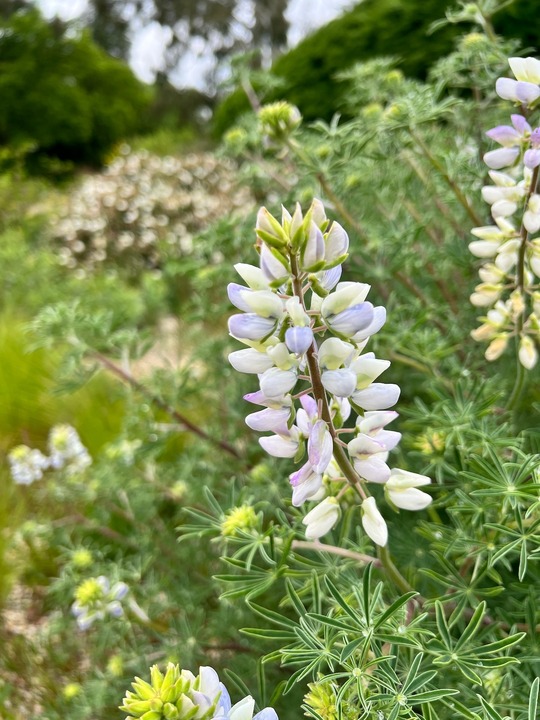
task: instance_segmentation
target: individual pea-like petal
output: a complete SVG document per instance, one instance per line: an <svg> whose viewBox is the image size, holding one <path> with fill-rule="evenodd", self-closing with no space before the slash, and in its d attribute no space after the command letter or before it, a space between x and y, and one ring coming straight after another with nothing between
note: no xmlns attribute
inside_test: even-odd
<svg viewBox="0 0 540 720"><path fill-rule="evenodd" d="M321 377L322 383L327 391L338 397L350 397L356 388L356 374L348 368L324 371Z"/></svg>
<svg viewBox="0 0 540 720"><path fill-rule="evenodd" d="M269 288L269 284L268 280L260 268L246 263L238 263L233 266L237 272L252 290L265 290Z"/></svg>
<svg viewBox="0 0 540 720"><path fill-rule="evenodd" d="M325 258L328 264L334 262L344 259L348 252L349 246L349 239L348 235L342 226L338 223L334 221L331 226L329 231L326 236L326 242Z"/></svg>
<svg viewBox="0 0 540 720"><path fill-rule="evenodd" d="M515 88L517 98L521 103L528 104L534 103L540 96L540 88L537 84L525 81L518 81Z"/></svg>
<svg viewBox="0 0 540 720"><path fill-rule="evenodd" d="M368 294L371 286L365 283L347 282L340 283L335 291L324 299L321 308L321 313L323 317L336 315L345 310L364 301Z"/></svg>
<svg viewBox="0 0 540 720"><path fill-rule="evenodd" d="M523 115L519 114L511 114L511 120L513 125L516 130L523 136L527 135L531 133L531 127Z"/></svg>
<svg viewBox="0 0 540 720"><path fill-rule="evenodd" d="M260 377L260 388L266 397L271 398L285 395L291 391L297 381L297 377L295 372L288 370L281 370L278 368L271 368L263 373Z"/></svg>
<svg viewBox="0 0 540 720"><path fill-rule="evenodd" d="M338 501L333 497L327 497L309 512L306 515L301 521L306 527L305 535L308 540L316 540L323 536L332 529L337 522L339 518L340 513Z"/></svg>
<svg viewBox="0 0 540 720"><path fill-rule="evenodd" d="M292 399L290 395L278 396L271 398L266 397L261 390L244 395L243 399L253 404L268 407L275 409L279 409L283 407L292 407Z"/></svg>
<svg viewBox="0 0 540 720"><path fill-rule="evenodd" d="M236 307L244 312L249 313L254 311L248 303L246 297L252 291L242 285L235 283L229 283L227 287L227 292L230 302Z"/></svg>
<svg viewBox="0 0 540 720"><path fill-rule="evenodd" d="M343 266L339 265L322 273L318 281L318 283L325 291L329 292L338 284L342 274L342 267Z"/></svg>
<svg viewBox="0 0 540 720"><path fill-rule="evenodd" d="M500 357L504 352L506 348L508 343L508 339L507 335L503 335L495 338L488 347L485 352L485 358L489 361L494 361Z"/></svg>
<svg viewBox="0 0 540 720"><path fill-rule="evenodd" d="M496 256L499 247L501 243L496 240L480 240L469 243L468 249L475 257L484 258L491 258Z"/></svg>
<svg viewBox="0 0 540 720"><path fill-rule="evenodd" d="M321 231L313 221L309 229L306 243L301 254L300 263L301 269L308 272L318 270L324 264L325 254L325 247L323 235Z"/></svg>
<svg viewBox="0 0 540 720"><path fill-rule="evenodd" d="M526 81L531 83L540 84L540 61L533 57L519 58L513 57L515 58L509 58L508 62L512 71L517 79L520 81Z"/></svg>
<svg viewBox="0 0 540 720"><path fill-rule="evenodd" d="M355 343L359 343L367 339L379 331L384 325L386 321L386 309L382 306L373 307L373 320L366 328L356 333L352 338Z"/></svg>
<svg viewBox="0 0 540 720"><path fill-rule="evenodd" d="M246 298L251 312L253 312L262 317L267 318L273 318L280 319L284 312L284 308L283 301L274 293L270 291L247 291L251 294Z"/></svg>
<svg viewBox="0 0 540 720"><path fill-rule="evenodd" d="M302 304L297 296L293 296L286 301L285 306L287 312L294 326L308 326L310 323L310 318L306 313Z"/></svg>
<svg viewBox="0 0 540 720"><path fill-rule="evenodd" d="M531 210L526 210L523 216L523 224L527 231L533 234L537 232L540 228L540 214L535 213L530 211Z"/></svg>
<svg viewBox="0 0 540 720"><path fill-rule="evenodd" d="M524 154L523 162L526 167L530 169L534 169L540 165L540 149L536 148L532 148L527 150Z"/></svg>
<svg viewBox="0 0 540 720"><path fill-rule="evenodd" d="M488 167L496 170L513 165L519 157L519 148L515 147L509 148L502 148L490 151L484 154L483 159L485 163Z"/></svg>
<svg viewBox="0 0 540 720"><path fill-rule="evenodd" d="M505 199L501 199L492 204L491 211L493 218L502 217L508 217L514 214L517 210L517 203Z"/></svg>
<svg viewBox="0 0 540 720"><path fill-rule="evenodd" d="M324 320L327 326L335 332L346 337L352 337L357 333L367 328L373 320L373 305L368 302L363 302L346 309L336 315L324 317Z"/></svg>
<svg viewBox="0 0 540 720"><path fill-rule="evenodd" d="M386 463L384 456L373 455L363 459L359 459L355 458L353 462L355 469L359 476L369 482L380 484L384 484L390 476L390 469Z"/></svg>
<svg viewBox="0 0 540 720"><path fill-rule="evenodd" d="M354 392L351 397L352 402L359 406L363 409L372 411L377 410L384 410L389 408L396 404L400 394L400 387L394 384L372 383L368 388Z"/></svg>
<svg viewBox="0 0 540 720"><path fill-rule="evenodd" d="M298 355L303 355L310 347L313 341L313 330L309 327L289 327L285 334L285 341L288 348L294 353Z"/></svg>
<svg viewBox="0 0 540 720"><path fill-rule="evenodd" d="M252 720L278 720L278 717L274 709L269 707L266 707L254 716Z"/></svg>
<svg viewBox="0 0 540 720"><path fill-rule="evenodd" d="M518 354L519 360L522 366L528 370L532 370L538 362L538 352L534 342L530 337L525 335L521 337Z"/></svg>
<svg viewBox="0 0 540 720"><path fill-rule="evenodd" d="M388 538L388 529L385 521L377 507L375 498L369 497L362 502L362 525L367 535L378 545L383 547L387 544Z"/></svg>
<svg viewBox="0 0 540 720"><path fill-rule="evenodd" d="M331 435L328 429L327 423L321 419L315 423L309 435L308 444L308 456L309 462L315 472L319 474L323 474L328 466L332 457L333 444Z"/></svg>
<svg viewBox="0 0 540 720"><path fill-rule="evenodd" d="M351 363L350 368L357 376L356 388L360 390L367 387L387 369L390 367L390 361L375 358L372 353L368 353L357 358Z"/></svg>
<svg viewBox="0 0 540 720"><path fill-rule="evenodd" d="M516 102L518 101L516 88L517 84L517 81L509 78L498 78L496 82L496 92L502 99L509 100Z"/></svg>
<svg viewBox="0 0 540 720"><path fill-rule="evenodd" d="M270 250L264 243L261 248L260 259L260 263L262 272L269 282L272 283L284 282L288 279L290 272L285 266Z"/></svg>
<svg viewBox="0 0 540 720"><path fill-rule="evenodd" d="M321 343L318 352L318 356L319 366L323 369L332 370L336 370L343 365L348 363L355 351L354 345L341 340L337 338L328 338Z"/></svg>
<svg viewBox="0 0 540 720"><path fill-rule="evenodd" d="M491 129L486 132L486 136L503 146L508 147L519 144L521 140L521 135L514 127L503 125Z"/></svg>
<svg viewBox="0 0 540 720"><path fill-rule="evenodd" d="M401 509L416 511L421 510L428 506L432 500L431 496L426 493L419 490L417 488L432 483L429 477L415 473L396 468L391 471L391 475L385 486L385 492L392 503L397 507Z"/></svg>
<svg viewBox="0 0 540 720"><path fill-rule="evenodd" d="M251 374L260 374L273 367L273 361L267 354L251 348L246 348L229 354L228 359L233 368L239 372Z"/></svg>
<svg viewBox="0 0 540 720"><path fill-rule="evenodd" d="M254 699L250 696L247 696L235 704L231 709L228 716L228 720L252 720L255 703Z"/></svg>
<svg viewBox="0 0 540 720"><path fill-rule="evenodd" d="M284 408L276 409L268 408L261 411L249 414L245 419L246 424L252 429L259 432L264 432L271 431L280 434L287 434L287 424L290 414L290 408Z"/></svg>
<svg viewBox="0 0 540 720"><path fill-rule="evenodd" d="M271 334L276 325L275 319L263 318L254 313L247 313L245 314L239 314L231 316L228 321L229 333L234 337L241 340L260 340Z"/></svg>
<svg viewBox="0 0 540 720"><path fill-rule="evenodd" d="M270 455L274 457L287 458L292 458L296 455L299 446L299 442L292 438L288 438L277 435L259 437L259 443L264 450Z"/></svg>
<svg viewBox="0 0 540 720"><path fill-rule="evenodd" d="M366 434L371 435L376 433L398 417L398 413L394 411L371 411L365 413L363 417L359 417L357 421L357 426L360 432Z"/></svg>
<svg viewBox="0 0 540 720"><path fill-rule="evenodd" d="M311 213L313 222L320 228L321 228L327 223L327 219L325 211L324 205L320 199L316 198L312 202L309 210Z"/></svg>
<svg viewBox="0 0 540 720"><path fill-rule="evenodd" d="M292 504L297 507L303 504L306 500L314 495L320 488L322 484L322 475L315 472L308 461L300 469L289 476L290 483L293 488L292 499Z"/></svg>

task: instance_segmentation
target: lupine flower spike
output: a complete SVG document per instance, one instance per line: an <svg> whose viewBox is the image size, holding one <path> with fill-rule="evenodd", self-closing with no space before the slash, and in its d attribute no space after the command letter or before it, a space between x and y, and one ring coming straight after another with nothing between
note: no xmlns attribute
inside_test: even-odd
<svg viewBox="0 0 540 720"><path fill-rule="evenodd" d="M258 376L259 389L245 396L248 402L263 408L246 416L246 423L252 429L267 434L258 439L264 450L272 456L292 459L301 466L289 476L293 505L300 506L307 501L323 501L305 515L306 537L316 540L331 530L340 517L339 502L334 496L325 497L323 479L344 475L362 496L362 520L365 531L374 542L385 546L387 539L386 524L367 488L368 483L387 484L387 497L395 508L422 509L430 502L430 496L416 488L430 482L429 478L398 470L391 471L387 464L389 453L399 442L401 434L386 428L398 415L390 409L397 402L400 392L398 385L378 382L379 377L391 364L364 350L369 340L386 322L385 307L375 307L367 299L370 289L368 283L340 282L342 264L348 256L349 238L342 225L328 220L322 203L315 199L306 214L297 205L292 215L284 208L280 222L263 207L258 213L256 229L259 267L240 263L234 267L247 285L232 283L228 286L229 300L240 312L229 319L229 333L247 347L230 353L229 360L237 371ZM338 438L338 430L352 436L347 445ZM346 427L353 409L357 416L354 424Z"/></svg>
<svg viewBox="0 0 540 720"><path fill-rule="evenodd" d="M271 708L266 708L253 716L255 702L250 695L233 705L226 687L221 683L215 670L210 667L200 667L197 677L187 670L183 670L177 665L169 663L164 675L155 664L150 670L150 683L137 677L132 684L133 690L127 692L120 709L128 714L127 720L141 719L149 720L278 720L275 711Z"/></svg>
<svg viewBox="0 0 540 720"><path fill-rule="evenodd" d="M531 118L540 101L540 62L534 58L509 58L509 65L516 79L498 78L495 88L499 96L518 105L517 112L510 117L511 125L500 125L488 131L487 136L502 147L487 152L484 156L493 185L482 187L482 197L490 205L494 224L482 227L473 228L472 233L477 239L470 243L469 248L473 255L485 261L479 272L481 281L470 298L474 306L487 309L481 325L470 334L475 340L489 342L484 356L490 361L497 360L504 352L511 337L518 339L518 360L529 371L537 364L540 339L540 195L538 191L538 177L540 165L540 128L531 123Z"/></svg>

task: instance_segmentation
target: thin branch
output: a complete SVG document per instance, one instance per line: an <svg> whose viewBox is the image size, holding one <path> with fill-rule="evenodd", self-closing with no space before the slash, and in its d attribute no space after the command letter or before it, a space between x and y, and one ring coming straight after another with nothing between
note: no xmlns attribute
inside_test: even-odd
<svg viewBox="0 0 540 720"><path fill-rule="evenodd" d="M214 437L187 418L181 413L158 396L154 395L149 389L133 377L132 375L102 354L93 350L91 354L101 365L149 400L157 407L165 412L173 418L187 430L198 437L209 442L237 459L241 459L241 455L237 449L226 441Z"/></svg>
<svg viewBox="0 0 540 720"><path fill-rule="evenodd" d="M318 542L303 541L299 540L294 540L292 543L292 549L300 549L311 550L319 552L326 552L365 564L373 563L377 567L383 566L378 558L343 548Z"/></svg>

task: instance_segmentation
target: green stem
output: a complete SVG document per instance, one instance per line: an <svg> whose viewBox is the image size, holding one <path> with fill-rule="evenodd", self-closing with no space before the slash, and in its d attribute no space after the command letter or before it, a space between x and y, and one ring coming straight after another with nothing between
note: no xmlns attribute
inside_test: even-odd
<svg viewBox="0 0 540 720"><path fill-rule="evenodd" d="M338 435L334 427L326 393L322 381L317 358L317 345L314 339L312 344L306 353L306 357L312 384L314 397L321 406L322 419L326 422L333 439L333 452L334 458L344 476L364 501L370 494L364 489L362 481L352 465L343 447L338 441ZM378 547L378 558L387 576L401 591L408 592L413 589L394 564L387 547ZM291 253L291 264L293 288L294 293L299 299L305 310L301 278L297 256Z"/></svg>

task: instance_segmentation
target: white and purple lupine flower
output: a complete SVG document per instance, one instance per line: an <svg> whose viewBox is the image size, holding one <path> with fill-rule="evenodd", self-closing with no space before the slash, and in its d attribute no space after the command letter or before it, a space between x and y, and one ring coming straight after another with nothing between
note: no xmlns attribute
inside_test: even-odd
<svg viewBox="0 0 540 720"><path fill-rule="evenodd" d="M365 283L341 281L341 264L348 254L349 238L339 223L329 223L321 203L316 199L304 217L298 204L292 215L283 209L281 224L264 209L259 212L256 229L260 254L260 267L243 264L234 266L248 287L233 282L228 286L229 299L242 313L229 319L229 333L249 347L230 353L229 360L238 371L258 376L259 389L245 396L247 401L263 408L247 415L246 424L255 432L270 433L259 438L260 446L271 456L292 459L302 465L289 475L293 506L300 506L309 501L319 503L304 518L307 538L317 539L330 530L340 517L337 498L325 496L325 486L347 482L341 474L336 477L333 457L348 451L349 473L355 474L361 486L368 483L386 484L393 476L387 462L390 453L400 441L400 433L384 429L398 414L388 410L399 400L399 386L376 381L391 363L363 350L369 340L386 322L386 310L367 301L370 286ZM386 542L384 522L366 488L360 490L364 498L362 523L369 536L380 545ZM392 497L411 505L423 503L399 485L399 475L391 487ZM510 130L500 131L499 136L506 143L528 130L517 119ZM353 407L358 416L353 427L345 427ZM339 433L350 433L353 437L347 444L340 439ZM497 249L504 241L496 237Z"/></svg>
<svg viewBox="0 0 540 720"><path fill-rule="evenodd" d="M540 232L540 194L538 190L538 177L540 166L540 128L531 126L529 117L516 113L511 115L511 125L500 125L488 131L487 136L502 147L485 153L484 160L490 169L489 176L493 184L482 187L482 197L490 206L495 225L473 228L472 233L477 239L469 244L470 253L483 260L489 260L479 271L481 281L470 296L471 303L477 307L486 309L486 315L481 318L482 324L470 334L477 341L490 341L484 356L490 361L496 360L504 353L512 337L518 337L518 361L528 370L536 365L540 340L540 322L534 298L540 275L540 237L534 237ZM516 79L498 78L496 85L498 95L521 105L525 114L537 107L540 96L540 61L534 58L509 58L509 64ZM499 172L504 168L510 168L505 172Z"/></svg>
<svg viewBox="0 0 540 720"><path fill-rule="evenodd" d="M100 576L96 578L89 578L81 583L75 590L75 600L71 609L80 630L86 630L97 620L102 620L108 615L117 618L125 613L121 602L129 592L129 586L123 582L117 582L112 585L106 576Z"/></svg>

